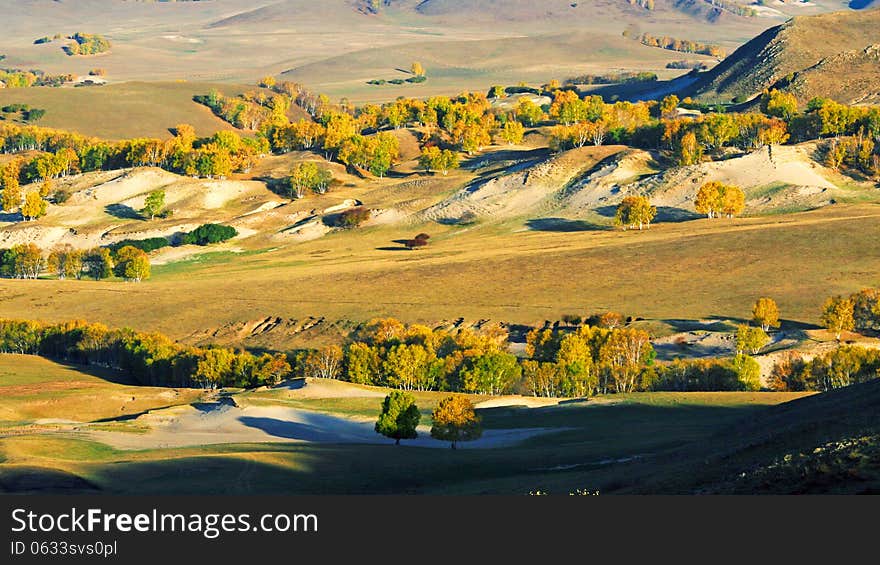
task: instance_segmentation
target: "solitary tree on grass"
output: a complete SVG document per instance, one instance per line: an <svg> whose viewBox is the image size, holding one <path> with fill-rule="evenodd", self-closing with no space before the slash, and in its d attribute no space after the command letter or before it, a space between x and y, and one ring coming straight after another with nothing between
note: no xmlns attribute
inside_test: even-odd
<svg viewBox="0 0 880 565"><path fill-rule="evenodd" d="M433 421L431 432L431 437L439 440L450 441L452 449L456 449L457 441L469 441L478 439L482 434L481 422L474 412L474 406L466 396L450 396L443 399L432 413Z"/></svg>
<svg viewBox="0 0 880 565"><path fill-rule="evenodd" d="M760 326L763 331L767 332L771 327L776 328L780 327L779 314L779 310L777 304L772 298L766 297L760 297L753 308L753 320Z"/></svg>
<svg viewBox="0 0 880 565"><path fill-rule="evenodd" d="M385 397L381 413L375 425L375 431L385 436L396 440L396 445L399 445L402 439L414 439L418 436L416 429L420 419L420 412L411 394L403 391L394 391Z"/></svg>
<svg viewBox="0 0 880 565"><path fill-rule="evenodd" d="M165 191L160 189L151 192L146 198L142 214L149 217L152 221L156 215L160 214L165 204Z"/></svg>
<svg viewBox="0 0 880 565"><path fill-rule="evenodd" d="M854 304L851 299L840 296L830 298L825 302L821 319L822 323L827 329L835 334L835 339L839 341L843 331L848 331L854 329Z"/></svg>

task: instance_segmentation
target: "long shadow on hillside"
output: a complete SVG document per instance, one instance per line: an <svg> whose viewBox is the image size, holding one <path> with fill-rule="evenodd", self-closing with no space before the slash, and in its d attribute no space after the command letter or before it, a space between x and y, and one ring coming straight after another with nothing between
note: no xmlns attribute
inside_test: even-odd
<svg viewBox="0 0 880 565"><path fill-rule="evenodd" d="M674 223L679 223L700 219L704 216L681 208L665 206L658 206L655 222ZM617 205L609 205L594 209L599 215L608 218L615 218L617 210Z"/></svg>
<svg viewBox="0 0 880 565"><path fill-rule="evenodd" d="M484 155L480 155L472 157L463 162L461 168L465 170L472 171L488 167L494 164L517 161L515 162L522 162L515 166L532 164L530 163L521 163L526 161L536 163L549 157L551 153L548 148L539 148L526 150L510 149L501 150Z"/></svg>
<svg viewBox="0 0 880 565"><path fill-rule="evenodd" d="M487 429L561 427L558 433L531 438L518 447L456 450L386 445L311 443L253 443L237 446L207 446L199 449L202 454L168 458L109 460L99 468L100 486L109 492L143 493L208 494L280 493L293 494L359 494L465 492L524 494L567 476L578 489L614 480L634 463L623 462L638 455L658 455L691 442L701 442L724 426L756 413L756 407L689 404L686 399L662 406L638 403L589 406L591 401L553 408L494 408L479 411ZM245 418L240 421L282 439L325 439L329 429L318 419L302 424L267 418ZM642 458L635 484L658 470ZM584 466L599 461L613 461L591 469Z"/></svg>
<svg viewBox="0 0 880 565"><path fill-rule="evenodd" d="M104 209L107 214L122 219L142 220L143 216L128 205L120 204L108 204Z"/></svg>
<svg viewBox="0 0 880 565"><path fill-rule="evenodd" d="M598 231L610 231L612 227L581 220L558 218L539 218L526 221L526 226L535 231L556 232L570 233L573 232Z"/></svg>

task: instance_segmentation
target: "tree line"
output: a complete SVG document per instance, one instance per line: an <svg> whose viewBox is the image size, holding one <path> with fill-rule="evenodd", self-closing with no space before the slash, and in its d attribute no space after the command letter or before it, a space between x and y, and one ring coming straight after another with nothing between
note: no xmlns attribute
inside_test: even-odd
<svg viewBox="0 0 880 565"><path fill-rule="evenodd" d="M35 279L46 273L61 280L90 278L96 280L106 279L113 276L132 282L140 282L150 278L151 266L148 253L172 245L168 238L158 237L141 240L125 240L105 246L85 250L77 249L68 244L58 245L49 250L42 249L33 243L18 244L8 249L0 249L0 278ZM222 242L234 237L239 233L233 227L217 224L205 224L179 237L179 244L188 244L204 246Z"/></svg>
<svg viewBox="0 0 880 565"><path fill-rule="evenodd" d="M47 252L33 243L17 244L9 249L0 249L0 276L8 278L27 279L35 279L47 272L61 280L89 278L100 280L113 276L132 282L140 282L149 278L151 274L151 266L147 252L132 245L125 245L114 248L101 247L84 250L75 249L69 244L56 246Z"/></svg>
<svg viewBox="0 0 880 565"><path fill-rule="evenodd" d="M5 353L39 355L54 359L86 365L106 367L117 370L145 386L194 387L212 389L222 387L252 387L275 384L289 376L291 369L285 354L255 354L224 348L201 348L181 345L158 333L143 333L128 329L111 329L101 324L78 321L50 324L34 321L2 319L0 323L0 352Z"/></svg>

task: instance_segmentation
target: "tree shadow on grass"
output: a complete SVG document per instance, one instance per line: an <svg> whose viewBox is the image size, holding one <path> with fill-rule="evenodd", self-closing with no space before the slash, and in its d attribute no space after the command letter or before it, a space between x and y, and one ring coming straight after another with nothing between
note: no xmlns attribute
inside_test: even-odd
<svg viewBox="0 0 880 565"><path fill-rule="evenodd" d="M581 220L577 220L561 218L541 218L528 220L525 224L531 229L537 231L570 233L571 232L598 231L610 231L612 227Z"/></svg>
<svg viewBox="0 0 880 565"><path fill-rule="evenodd" d="M671 223L679 223L701 219L704 216L682 208L666 206L657 206L657 214L654 222ZM602 217L611 218L615 218L617 211L617 205L609 205L596 208L594 211Z"/></svg>
<svg viewBox="0 0 880 565"><path fill-rule="evenodd" d="M124 219L140 220L144 219L141 214L129 206L124 204L120 204L110 204L104 207L106 213L117 218Z"/></svg>

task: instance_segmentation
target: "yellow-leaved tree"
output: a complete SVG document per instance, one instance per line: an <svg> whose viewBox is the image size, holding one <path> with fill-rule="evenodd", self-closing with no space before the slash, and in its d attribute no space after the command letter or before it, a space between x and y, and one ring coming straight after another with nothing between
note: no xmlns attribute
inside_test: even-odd
<svg viewBox="0 0 880 565"><path fill-rule="evenodd" d="M456 449L457 442L475 440L482 436L482 430L480 418L476 416L473 405L467 397L459 395L453 395L442 399L432 414L433 424L431 431L431 437L440 440L451 442L451 448Z"/></svg>

